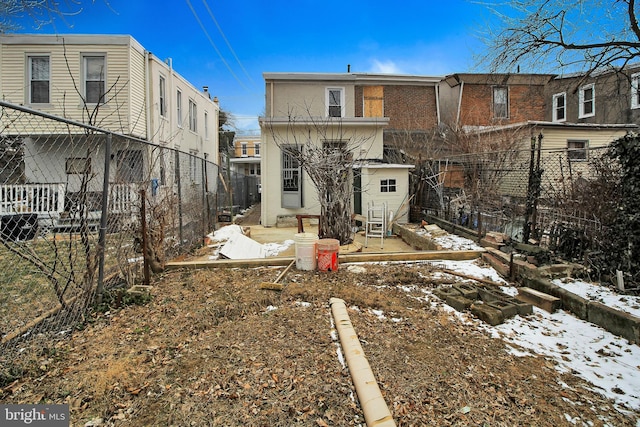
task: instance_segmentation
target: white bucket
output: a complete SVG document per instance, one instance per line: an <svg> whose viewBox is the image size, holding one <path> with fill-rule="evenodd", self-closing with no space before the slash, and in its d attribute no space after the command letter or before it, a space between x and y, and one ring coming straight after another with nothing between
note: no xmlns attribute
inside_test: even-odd
<svg viewBox="0 0 640 427"><path fill-rule="evenodd" d="M316 256L318 236L312 233L298 233L294 235L295 248L296 266L297 269L302 270L312 271L316 269L316 263L317 259Z"/></svg>

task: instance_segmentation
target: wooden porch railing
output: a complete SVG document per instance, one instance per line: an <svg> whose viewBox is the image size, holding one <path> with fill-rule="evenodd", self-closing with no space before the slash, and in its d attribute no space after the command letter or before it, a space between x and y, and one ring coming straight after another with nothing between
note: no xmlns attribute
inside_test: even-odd
<svg viewBox="0 0 640 427"><path fill-rule="evenodd" d="M23 214L36 214L40 217L57 218L65 209L65 197L67 189L65 183L44 183L40 184L22 184L0 185L0 215ZM111 183L110 187L109 210L113 213L133 213L137 211L139 195L136 184L119 184Z"/></svg>
<svg viewBox="0 0 640 427"><path fill-rule="evenodd" d="M0 214L4 215L20 213L31 214L37 214L40 216L58 216L64 209L65 184L61 183L43 183L41 184L26 184L0 185Z"/></svg>

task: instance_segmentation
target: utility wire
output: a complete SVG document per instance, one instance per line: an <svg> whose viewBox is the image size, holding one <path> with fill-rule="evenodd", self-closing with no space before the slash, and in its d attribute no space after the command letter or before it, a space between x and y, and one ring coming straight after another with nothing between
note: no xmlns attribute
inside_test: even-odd
<svg viewBox="0 0 640 427"><path fill-rule="evenodd" d="M210 43L218 55L229 71L236 80L244 89L249 90L249 89L238 77L231 68L211 38L190 1L191 0L185 0L192 12L196 20L205 34Z"/></svg>
<svg viewBox="0 0 640 427"><path fill-rule="evenodd" d="M210 8L206 0L203 0L204 5L213 21L218 29L227 46L241 68L251 83L254 84L254 83L249 74L241 62L225 35L221 27L217 21Z"/></svg>

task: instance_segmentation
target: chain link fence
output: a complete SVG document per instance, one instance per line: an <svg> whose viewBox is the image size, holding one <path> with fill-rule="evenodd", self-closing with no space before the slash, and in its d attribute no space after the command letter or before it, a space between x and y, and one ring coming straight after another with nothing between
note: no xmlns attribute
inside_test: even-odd
<svg viewBox="0 0 640 427"><path fill-rule="evenodd" d="M603 200L616 194L602 194L602 182L608 172L615 173L615 161L604 156L606 148L586 148L577 150L547 150L536 148L529 150L515 150L477 153L449 157L435 161L437 173L421 187L423 204L417 208L419 213L433 215L473 230L480 235L493 231L504 233L519 242L533 242L545 247L555 248L565 245L593 246L602 235L608 216Z"/></svg>
<svg viewBox="0 0 640 427"><path fill-rule="evenodd" d="M21 369L28 365L34 350L50 348L56 335L72 329L83 320L89 308L108 301L115 295L117 299L125 298L130 286L148 283L150 272L161 271L164 262L202 246L203 236L215 229L219 200L227 197L220 183L220 173L216 164L183 152L0 102L0 272L0 385L18 376Z"/></svg>

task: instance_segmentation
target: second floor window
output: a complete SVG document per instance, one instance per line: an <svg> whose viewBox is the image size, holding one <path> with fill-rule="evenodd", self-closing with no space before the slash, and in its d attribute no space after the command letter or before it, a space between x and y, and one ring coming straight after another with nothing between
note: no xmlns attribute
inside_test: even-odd
<svg viewBox="0 0 640 427"><path fill-rule="evenodd" d="M327 113L328 117L343 117L343 106L344 90L341 88L327 88Z"/></svg>
<svg viewBox="0 0 640 427"><path fill-rule="evenodd" d="M197 132L197 106L194 101L190 100L189 101L189 129L194 132Z"/></svg>
<svg viewBox="0 0 640 427"><path fill-rule="evenodd" d="M105 102L106 82L106 65L105 56L83 56L84 75L85 95L85 102L89 104L97 104Z"/></svg>
<svg viewBox="0 0 640 427"><path fill-rule="evenodd" d="M631 75L631 108L634 109L640 108L640 73L636 73Z"/></svg>
<svg viewBox="0 0 640 427"><path fill-rule="evenodd" d="M254 143L254 155L256 156L260 156L260 143L256 143L258 142Z"/></svg>
<svg viewBox="0 0 640 427"><path fill-rule="evenodd" d="M176 96L176 108L177 120L177 124L178 128L183 126L182 107L182 94L180 90L178 90Z"/></svg>
<svg viewBox="0 0 640 427"><path fill-rule="evenodd" d="M208 114L205 110L204 115L204 124L205 140L208 140L209 138L209 131L208 118Z"/></svg>
<svg viewBox="0 0 640 427"><path fill-rule="evenodd" d="M579 118L591 117L595 115L595 87L593 83L581 87L579 91Z"/></svg>
<svg viewBox="0 0 640 427"><path fill-rule="evenodd" d="M159 111L160 115L164 117L166 114L166 102L165 95L166 85L164 77L160 76L159 81Z"/></svg>
<svg viewBox="0 0 640 427"><path fill-rule="evenodd" d="M493 88L493 106L494 118L499 119L509 118L508 103L508 87L498 86Z"/></svg>
<svg viewBox="0 0 640 427"><path fill-rule="evenodd" d="M50 103L50 58L47 56L34 56L29 58L29 103L35 104L38 103Z"/></svg>
<svg viewBox="0 0 640 427"><path fill-rule="evenodd" d="M241 156L246 157L248 154L247 143L241 143Z"/></svg>
<svg viewBox="0 0 640 427"><path fill-rule="evenodd" d="M553 95L553 121L557 121L557 122L566 120L566 93L563 92Z"/></svg>

